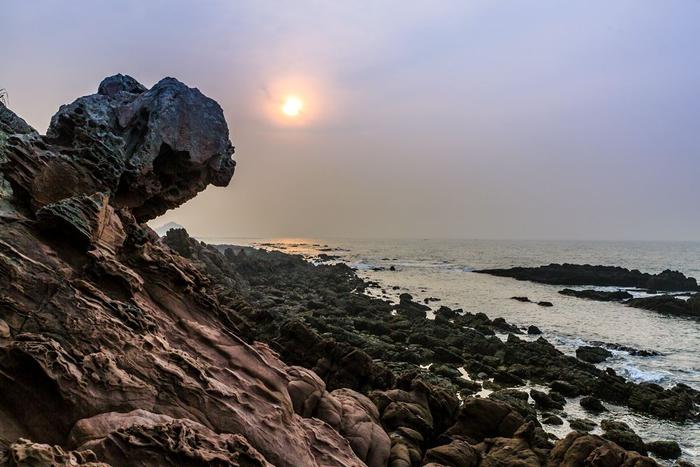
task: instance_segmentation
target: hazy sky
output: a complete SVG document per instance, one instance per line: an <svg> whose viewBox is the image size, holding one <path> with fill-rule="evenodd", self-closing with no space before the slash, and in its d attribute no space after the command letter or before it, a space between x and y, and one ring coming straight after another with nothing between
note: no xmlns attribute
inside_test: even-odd
<svg viewBox="0 0 700 467"><path fill-rule="evenodd" d="M156 222L176 221L202 236L252 236L618 239L700 239L700 0L562 1L261 1L5 1L2 5L0 86L8 89L11 107L43 133L59 105L95 91L101 78L121 71L149 86L168 75L200 89L223 106L236 148L237 171L229 188L211 188ZM301 119L283 118L278 107L287 94L297 94L306 104Z"/></svg>

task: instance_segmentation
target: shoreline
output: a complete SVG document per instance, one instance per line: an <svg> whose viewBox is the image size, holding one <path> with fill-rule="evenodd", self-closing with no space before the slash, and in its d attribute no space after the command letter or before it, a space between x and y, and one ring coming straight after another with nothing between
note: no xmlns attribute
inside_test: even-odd
<svg viewBox="0 0 700 467"><path fill-rule="evenodd" d="M376 287L368 287L367 291L374 297L398 303L400 293L407 292L415 296L417 300L431 307L427 312L429 316L443 304L456 308L485 311L489 316L502 316L525 329L530 324L536 324L544 329L551 328L550 337L565 341L559 348L563 351L571 347L571 341L582 338L580 345L604 346L614 351L629 348L632 357L648 352L661 350L663 358L674 358L673 375L680 381L700 390L700 381L695 374L676 373L676 369L687 367L694 368L700 363L694 356L685 362L677 360L693 350L689 347L676 347L669 338L679 331L684 331L683 323L690 323L689 332L698 326L685 318L638 308L623 307L620 301L599 301L568 297L560 294L562 287L472 273L472 269L450 261L437 261L440 256L418 261L413 259L381 257L381 252L391 250L372 250L361 242L348 242L337 244L330 240L308 239L295 239L294 242L259 241L247 244L290 254L300 254L316 264L332 264L339 261L355 269L357 274ZM661 335L653 336L637 332L614 332L609 335L605 332L623 328L626 319L649 321L641 324L668 331ZM650 372L648 381L664 385L672 383L666 376L661 380L653 377L654 368L646 368ZM524 302L522 306L512 301L513 295L533 296L533 303ZM540 309L534 301L550 301L556 305L550 310ZM629 289L634 298L655 297L645 291ZM580 320L591 316L591 321L584 321L575 326L567 325L566 319ZM647 367L648 360L633 358L629 363L641 363L640 371ZM403 246L399 254L411 254ZM325 242L331 243L332 247L319 248ZM341 244L340 251L332 252L337 246ZM602 290L619 288L595 287ZM574 287L589 291L590 287ZM569 349L572 356L575 349Z"/></svg>
<svg viewBox="0 0 700 467"><path fill-rule="evenodd" d="M520 405L520 410L527 415L530 409L527 405L532 406L533 398L529 396L529 404L523 405L521 400L518 400L519 395L514 398L512 394L525 392L525 394L533 389L536 391L546 388L557 380L553 379L542 378L538 381L532 382L524 378L521 379L516 375L505 375L497 373L483 376L488 376L485 386L482 382L482 390L490 391L490 395L496 394L492 398L504 400L512 404ZM490 327L492 331L496 331L492 335L503 341L505 337L504 345L507 347L511 345L517 346L518 336L524 339L523 344L526 348L538 345L551 345L547 342L532 337L528 338L526 329L516 329L503 320L490 320L487 316L471 315L468 311L464 314L472 319L482 320L483 331ZM638 410L644 409L638 406L636 409L622 408L625 404L613 396L608 395L607 400L603 397L602 399L603 403L610 412L607 414L628 420L640 419L639 426L648 423L648 420L658 420L664 423L678 423L668 420L668 415L664 418L657 418L652 414L645 414L640 416ZM423 304L417 303L405 296L404 305L402 308L400 300L398 307L371 295L366 295L369 299L383 302L389 306L396 308L394 316L398 313L406 313L414 319L425 319L421 316L421 312L425 312L429 309ZM438 360L432 361L422 360L426 362L419 365L424 371L424 375L432 378L437 381L441 380L435 376L451 375L450 363ZM590 419L593 418L599 422L605 418L604 414L592 412L588 412L580 407L581 396L574 395L564 403L565 410ZM298 259L306 263L308 259L300 256L275 250L268 250L263 248L269 248L271 244L264 244L256 251L268 252L273 251L275 255L281 255L293 262ZM365 293L372 290L376 290L377 284L373 286L371 282L361 278L357 275L357 271L352 271L351 275L363 282L362 292ZM546 410L538 410L535 412L537 418L540 422L544 419L556 414L551 414ZM549 427L549 432L556 433L563 436L565 429L544 425L545 428ZM389 362L385 361L394 372L398 368L405 370L399 362ZM316 263L317 266L323 268L328 267L332 268L338 265L328 265L329 258L323 258L326 262ZM464 388L457 388L454 378L450 382L455 389L455 393L464 396L461 392ZM225 251L231 245L217 245L213 247L220 251ZM683 431L686 426L682 423L676 425L679 432ZM595 426L592 431L601 434L602 432L599 426ZM571 356L562 356L566 359L573 359L577 362L585 363ZM474 377L469 377L469 385L480 378ZM461 372L464 367L453 362L452 367L457 366ZM510 343L507 333L503 333L504 331L513 333L513 337L510 337ZM698 392L688 388L697 399ZM476 376L478 374L477 370L471 369L472 374ZM365 322L363 326L368 327L373 324ZM570 421L577 422L577 420L572 416ZM429 368L436 366L437 370L429 370ZM436 299L435 302L438 306L441 302ZM623 351L633 351L636 349L626 349ZM468 368L465 372L469 375L470 371ZM640 388L648 385L636 385ZM604 390L595 395L604 394ZM571 363L575 368L578 363ZM628 381L624 384L635 384ZM338 258L330 258L331 262ZM695 423L688 420L686 423ZM241 247L233 246L234 249ZM332 334L335 338L338 335ZM349 267L342 263L344 267ZM565 422L568 426L569 421ZM255 251L255 248L249 251ZM516 378L509 379L513 376ZM286 358L284 354L281 355Z"/></svg>

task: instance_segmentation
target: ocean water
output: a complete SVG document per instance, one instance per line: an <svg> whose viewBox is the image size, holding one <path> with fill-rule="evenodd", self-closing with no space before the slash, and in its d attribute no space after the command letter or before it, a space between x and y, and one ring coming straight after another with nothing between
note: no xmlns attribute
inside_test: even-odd
<svg viewBox="0 0 700 467"><path fill-rule="evenodd" d="M321 253L331 255L357 269L359 275L380 284L381 288L372 290L373 295L396 301L399 293L408 292L420 301L430 297L439 299L428 304L435 310L442 304L472 312L484 312L492 319L501 316L511 323L521 326L535 325L543 331L544 337L564 352L573 355L578 346L588 344L618 344L638 349L654 350L661 355L650 357L638 357L624 351L614 351L613 357L599 366L613 368L619 373L636 382L648 381L667 387L683 383L700 390L700 320L664 315L615 303L597 302L558 294L562 287L473 273L475 269L566 263L616 265L652 273L672 268L700 280L700 242L602 242L459 240L351 240L321 239L262 239L200 238L210 243L238 243L299 254L312 259ZM696 423L681 424L659 421L607 404L613 413L605 415L626 421L647 441L672 438L681 444L685 459L700 464L700 425ZM590 416L573 401L565 408L570 417L588 418L598 421L603 417ZM511 300L511 296L527 296L533 301L550 301L555 305L550 308ZM569 431L568 423L561 427L545 427L559 436ZM632 294L643 295L640 290Z"/></svg>

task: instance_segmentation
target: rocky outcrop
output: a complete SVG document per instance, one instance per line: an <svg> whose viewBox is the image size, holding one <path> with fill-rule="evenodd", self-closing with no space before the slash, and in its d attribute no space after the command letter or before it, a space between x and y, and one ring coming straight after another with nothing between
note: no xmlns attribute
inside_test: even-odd
<svg viewBox="0 0 700 467"><path fill-rule="evenodd" d="M576 349L576 354L577 358L587 362L595 364L603 362L612 356L612 353L608 350L601 347L593 346L581 346Z"/></svg>
<svg viewBox="0 0 700 467"><path fill-rule="evenodd" d="M3 118L12 124L13 134L7 132L4 154L7 160L4 171L16 198L31 212L58 202L67 203L73 197L103 193L114 208L127 210L139 222L147 221L190 199L210 184L226 186L233 175L235 164L231 157L233 150L223 112L216 102L173 78L165 78L148 90L128 76L116 75L103 81L97 94L82 97L60 109L52 118L45 137L29 131L17 119Z"/></svg>
<svg viewBox="0 0 700 467"><path fill-rule="evenodd" d="M599 301L622 301L633 298L633 295L625 291L603 291L587 289L585 290L576 290L567 288L560 291L559 294Z"/></svg>
<svg viewBox="0 0 700 467"><path fill-rule="evenodd" d="M502 437L512 437L525 422L524 418L508 404L498 401L480 398L470 398L465 401L460 409L456 422L448 431L448 435L461 437L475 443L480 442L487 438Z"/></svg>
<svg viewBox="0 0 700 467"><path fill-rule="evenodd" d="M613 442L607 441L598 436L576 432L572 432L554 446L547 462L547 467L575 467L587 465L593 466L618 467L644 467L657 465L655 461L636 452L625 450Z"/></svg>
<svg viewBox="0 0 700 467"><path fill-rule="evenodd" d="M474 271L481 273L555 285L584 286L601 286L634 287L652 290L675 291L691 291L698 290L698 285L696 279L688 277L677 271L666 270L658 274L643 273L638 270L630 270L622 267L608 266L566 264L553 264L536 267L516 267L508 269L489 269Z"/></svg>
<svg viewBox="0 0 700 467"><path fill-rule="evenodd" d="M97 460L119 464L159 464L168 461L183 465L220 463L231 465L364 465L347 440L328 424L294 411L304 405L290 388L299 375L264 344L244 342L230 317L238 311L220 304L209 291L213 281L182 257L157 241L151 229L139 223L186 201L209 184L226 185L233 172L232 149L221 107L197 91L169 77L147 90L129 77L115 76L102 82L99 92L63 107L54 117L46 137L36 134L2 108L2 175L12 189L3 192L3 200L15 210L2 218L0 233L0 320L6 330L0 340L0 437L12 443L4 454L6 458L73 459L77 464ZM336 401L348 416L361 419L360 405L352 403ZM371 456L381 443L369 440L365 452ZM369 413L365 423L377 427ZM96 458L83 454L86 445Z"/></svg>
<svg viewBox="0 0 700 467"><path fill-rule="evenodd" d="M663 295L632 299L627 302L628 306L654 311L665 314L695 318L700 318L700 294L695 294L686 300L669 295Z"/></svg>

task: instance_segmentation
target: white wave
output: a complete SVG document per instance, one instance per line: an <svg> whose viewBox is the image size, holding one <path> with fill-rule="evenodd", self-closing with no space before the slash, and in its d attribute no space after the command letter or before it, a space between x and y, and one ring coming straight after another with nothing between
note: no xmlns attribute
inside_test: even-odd
<svg viewBox="0 0 700 467"><path fill-rule="evenodd" d="M664 371L643 370L631 364L626 364L620 367L620 371L622 375L635 382L640 383L644 382L660 384L667 381L672 377L671 373Z"/></svg>
<svg viewBox="0 0 700 467"><path fill-rule="evenodd" d="M372 269L377 267L377 265L375 264L369 263L362 261L355 261L357 262L352 262L347 265L351 267L358 270L372 270Z"/></svg>

